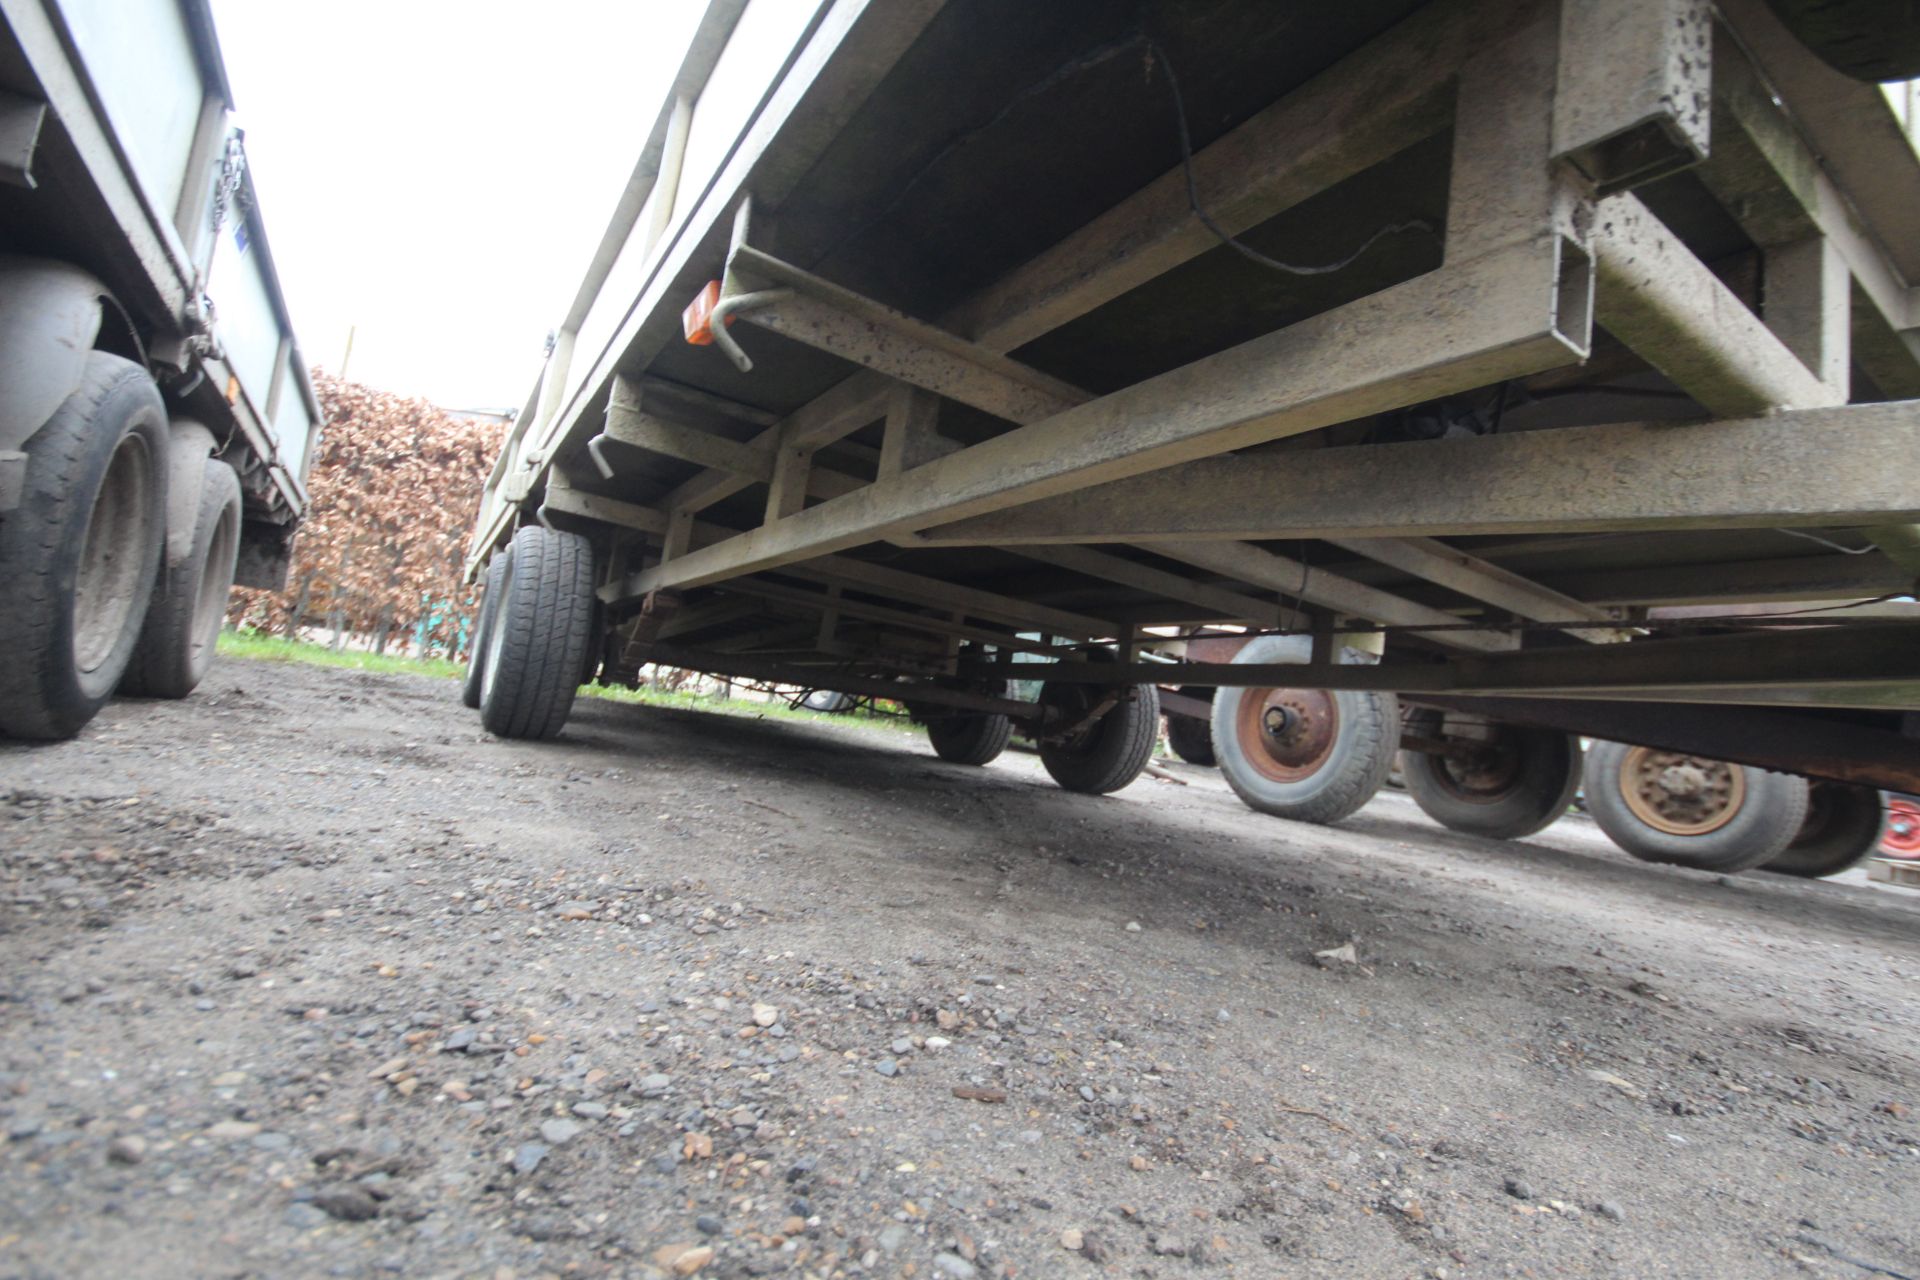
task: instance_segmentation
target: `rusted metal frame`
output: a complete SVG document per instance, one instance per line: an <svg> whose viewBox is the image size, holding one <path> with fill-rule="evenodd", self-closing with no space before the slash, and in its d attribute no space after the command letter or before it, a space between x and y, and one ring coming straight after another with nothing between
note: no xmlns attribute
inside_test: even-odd
<svg viewBox="0 0 1920 1280"><path fill-rule="evenodd" d="M1693 165L1708 153L1713 16L1706 0L1565 0L1561 7L1558 86L1553 106L1553 156L1573 164L1603 195L1633 187Z"/></svg>
<svg viewBox="0 0 1920 1280"><path fill-rule="evenodd" d="M1207 542L1143 543L1144 548L1163 556L1297 598L1333 612L1394 626L1428 626L1448 628L1428 633L1434 643L1453 649L1490 652L1517 648L1517 637L1499 629L1456 630L1463 619L1443 610L1419 604L1288 557L1269 552L1246 542Z"/></svg>
<svg viewBox="0 0 1920 1280"><path fill-rule="evenodd" d="M1066 741L1085 731L1103 718L1124 698L1132 699L1132 686L1115 686L1109 688L1073 720L1048 726L1043 734L1035 735L1051 742Z"/></svg>
<svg viewBox="0 0 1920 1280"><path fill-rule="evenodd" d="M1839 527L1920 519L1920 412L1912 402L1800 410L1719 422L1620 424L1458 439L1208 459L924 531L927 544L1019 546L1057 542L1381 538L1414 536L1669 530Z"/></svg>
<svg viewBox="0 0 1920 1280"><path fill-rule="evenodd" d="M1409 695L1408 702L1483 716L1503 722L1679 751L1838 782L1910 792L1920 791L1920 740L1887 728L1842 722L1819 715L1765 708L1433 695Z"/></svg>
<svg viewBox="0 0 1920 1280"><path fill-rule="evenodd" d="M921 683L865 676L834 668L809 667L663 645L650 646L644 662L734 678L933 705L989 714L1003 714L1022 722L1043 720L1047 712L1036 704Z"/></svg>
<svg viewBox="0 0 1920 1280"><path fill-rule="evenodd" d="M1119 664L1064 662L1047 666L1047 679L1092 684L1166 682L1189 686L1246 687L1285 686L1394 692L1645 699L1683 699L1701 702L1769 702L1898 707L1920 696L1920 646L1913 626L1883 625L1870 627L1811 627L1609 645L1451 656L1446 662L1361 664Z"/></svg>
<svg viewBox="0 0 1920 1280"><path fill-rule="evenodd" d="M1390 538L1386 539L1327 539L1334 545L1526 619L1540 621L1583 619L1601 623L1617 622L1605 609L1587 604L1547 588L1519 574L1429 538ZM1611 625L1594 628L1568 627L1565 633L1591 643L1613 643L1627 638L1627 633Z"/></svg>

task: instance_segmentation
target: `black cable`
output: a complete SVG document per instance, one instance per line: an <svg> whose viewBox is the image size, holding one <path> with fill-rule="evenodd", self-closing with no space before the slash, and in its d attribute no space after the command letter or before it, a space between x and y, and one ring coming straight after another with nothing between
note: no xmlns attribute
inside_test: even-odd
<svg viewBox="0 0 1920 1280"><path fill-rule="evenodd" d="M1261 266L1294 276L1313 276L1337 273L1352 265L1384 237L1420 230L1440 240L1440 228L1426 219L1414 219L1380 227L1347 256L1331 263L1307 265L1289 263L1270 257L1237 240L1200 204L1193 164L1193 149L1184 101L1173 66L1163 49L1150 37L1143 34L1097 47L1071 60L1019 91L987 120L950 138L898 191L882 209L844 236L818 260L830 259L848 245L859 240L889 216L943 161L1007 118L1019 105L1086 71L1091 70L1135 49L1144 49L1149 56L1148 72L1155 60L1164 67L1174 115L1189 206L1196 219L1223 244Z"/></svg>
<svg viewBox="0 0 1920 1280"><path fill-rule="evenodd" d="M1150 55L1165 69L1179 142L1189 206L1198 221L1224 244L1249 260L1273 270L1296 276L1316 276L1336 273L1352 265L1379 241L1387 236L1417 230L1440 239L1440 229L1427 219L1415 219L1387 225L1378 229L1347 256L1331 263L1308 265L1288 263L1268 256L1239 241L1213 218L1200 203L1193 163L1193 151L1184 100L1173 65L1161 47L1149 37L1142 38Z"/></svg>
<svg viewBox="0 0 1920 1280"><path fill-rule="evenodd" d="M1775 532L1811 541L1843 554L1851 556L1863 555L1879 550L1878 544L1870 543L1863 547L1852 548L1820 536L1800 530L1789 528L1775 528Z"/></svg>

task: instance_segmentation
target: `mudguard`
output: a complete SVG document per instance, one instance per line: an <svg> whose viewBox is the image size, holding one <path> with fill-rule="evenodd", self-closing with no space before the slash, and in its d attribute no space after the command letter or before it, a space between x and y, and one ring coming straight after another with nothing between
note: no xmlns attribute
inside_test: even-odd
<svg viewBox="0 0 1920 1280"><path fill-rule="evenodd" d="M94 348L102 320L103 300L111 295L99 280L76 266L43 259L0 254L0 453L19 451L79 385L89 352Z"/></svg>

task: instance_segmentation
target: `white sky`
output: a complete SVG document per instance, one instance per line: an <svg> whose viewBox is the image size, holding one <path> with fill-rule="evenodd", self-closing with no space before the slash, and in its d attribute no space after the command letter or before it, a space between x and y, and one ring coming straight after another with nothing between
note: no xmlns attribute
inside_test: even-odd
<svg viewBox="0 0 1920 1280"><path fill-rule="evenodd" d="M384 390L425 397L446 408L519 408L538 374L545 336L562 318L644 140L703 4L665 0L213 0L212 4L269 238L307 361L338 371L350 327L355 330L348 376Z"/></svg>

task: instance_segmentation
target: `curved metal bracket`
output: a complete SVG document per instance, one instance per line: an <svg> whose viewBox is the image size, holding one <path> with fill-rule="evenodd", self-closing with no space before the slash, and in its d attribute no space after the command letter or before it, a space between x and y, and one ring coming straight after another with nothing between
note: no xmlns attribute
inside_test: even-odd
<svg viewBox="0 0 1920 1280"><path fill-rule="evenodd" d="M727 326L730 319L738 314L777 303L794 296L791 288L775 288L742 293L724 297L714 306L709 323L714 342L741 372L751 372L754 363L728 332Z"/></svg>

